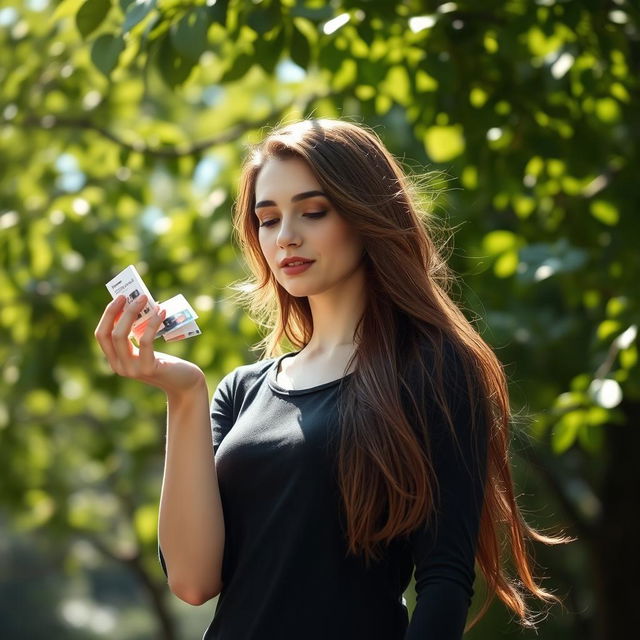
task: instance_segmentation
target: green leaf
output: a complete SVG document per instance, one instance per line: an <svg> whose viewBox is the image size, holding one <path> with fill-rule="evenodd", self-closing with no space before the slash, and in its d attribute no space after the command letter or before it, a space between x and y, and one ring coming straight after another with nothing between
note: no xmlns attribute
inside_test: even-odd
<svg viewBox="0 0 640 640"><path fill-rule="evenodd" d="M54 513L55 507L55 501L53 497L42 490L38 489L31 489L24 495L24 502L26 507L26 511L25 515L28 522L24 523L30 528L42 525L48 521ZM43 448L46 452L45 455L48 459L50 456L49 451ZM46 443L43 445L46 447Z"/></svg>
<svg viewBox="0 0 640 640"><path fill-rule="evenodd" d="M590 453L596 453L600 451L602 447L604 439L604 430L602 426L589 424L582 424L578 431L578 439L583 448Z"/></svg>
<svg viewBox="0 0 640 640"><path fill-rule="evenodd" d="M452 126L434 126L429 128L426 133L424 139L425 148L430 158L435 162L446 162L451 160L462 154L465 149L465 142L461 125L454 125Z"/></svg>
<svg viewBox="0 0 640 640"><path fill-rule="evenodd" d="M595 101L595 113L599 120L608 124L618 121L620 118L620 109L618 103L612 98L606 97Z"/></svg>
<svg viewBox="0 0 640 640"><path fill-rule="evenodd" d="M469 97L469 101L472 106L479 109L485 104L489 96L487 92L483 89L479 87L473 87L470 92Z"/></svg>
<svg viewBox="0 0 640 640"><path fill-rule="evenodd" d="M557 50L563 43L563 38L555 29L553 34L548 36L537 26L533 26L526 35L527 42L531 53L535 56L543 57L548 55Z"/></svg>
<svg viewBox="0 0 640 640"><path fill-rule="evenodd" d="M411 96L409 75L404 65L395 65L390 68L382 86L386 94L398 103L402 105L408 105Z"/></svg>
<svg viewBox="0 0 640 640"><path fill-rule="evenodd" d="M597 330L597 336L599 340L604 341L610 339L614 335L622 330L623 326L620 321L608 319L603 321L598 325Z"/></svg>
<svg viewBox="0 0 640 640"><path fill-rule="evenodd" d="M310 44L304 34L293 24L292 28L290 48L290 56L292 61L300 67L304 69L307 69L309 65L311 54Z"/></svg>
<svg viewBox="0 0 640 640"><path fill-rule="evenodd" d="M499 256L494 265L494 273L501 278L506 278L512 276L517 270L519 262L518 252L514 250L512 251L508 251Z"/></svg>
<svg viewBox="0 0 640 640"><path fill-rule="evenodd" d="M34 415L41 416L49 414L54 409L55 401L52 395L43 389L37 389L30 392L29 393L24 400L24 404L27 410Z"/></svg>
<svg viewBox="0 0 640 640"><path fill-rule="evenodd" d="M259 8L252 11L246 19L247 23L254 31L260 35L267 33L273 29L279 23L281 15L277 7L272 5L272 6L264 8Z"/></svg>
<svg viewBox="0 0 640 640"><path fill-rule="evenodd" d="M189 60L197 61L207 46L207 32L209 24L209 16L207 10L203 7L199 7L185 14L170 30L171 42L176 51Z"/></svg>
<svg viewBox="0 0 640 640"><path fill-rule="evenodd" d="M51 18L52 23L56 22L62 18L68 17L76 14L82 4L83 0L63 0L57 7L54 12Z"/></svg>
<svg viewBox="0 0 640 640"><path fill-rule="evenodd" d="M427 72L421 69L417 69L415 76L415 80L416 88L418 92L431 92L435 91L438 87L438 81L427 73Z"/></svg>
<svg viewBox="0 0 640 640"><path fill-rule="evenodd" d="M461 181L463 185L466 189L476 189L478 186L478 171L476 166L472 165L467 165L463 170L461 176Z"/></svg>
<svg viewBox="0 0 640 640"><path fill-rule="evenodd" d="M242 78L245 74L253 65L255 61L253 56L241 52L235 59L231 66L223 75L221 79L222 82L231 82Z"/></svg>
<svg viewBox="0 0 640 640"><path fill-rule="evenodd" d="M371 45L375 38L376 32L373 27L370 20L364 20L358 25L357 29L358 33L362 39L367 45Z"/></svg>
<svg viewBox="0 0 640 640"><path fill-rule="evenodd" d="M584 410L576 410L568 413L561 417L554 427L551 434L551 444L553 451L557 454L564 452L572 446L575 441L581 426L586 423L587 416Z"/></svg>
<svg viewBox="0 0 640 640"><path fill-rule="evenodd" d="M536 205L535 199L525 195L519 194L513 198L514 209L519 218L526 218L530 216L535 209Z"/></svg>
<svg viewBox="0 0 640 640"><path fill-rule="evenodd" d="M94 41L91 48L91 59L94 64L105 76L109 77L112 70L116 67L120 54L124 48L124 41L121 36L112 34L103 34Z"/></svg>
<svg viewBox="0 0 640 640"><path fill-rule="evenodd" d="M280 58L285 45L285 34L283 29L278 29L276 37L264 38L258 38L254 44L255 48L255 57L262 68L269 74L273 74L276 66Z"/></svg>
<svg viewBox="0 0 640 640"><path fill-rule="evenodd" d="M156 505L147 504L137 508L134 515L134 525L138 538L144 543L148 544L154 541L157 534L158 510Z"/></svg>
<svg viewBox="0 0 640 640"><path fill-rule="evenodd" d="M591 214L598 220L604 224L611 226L615 226L619 221L619 213L617 208L610 202L603 200L596 200L591 203L590 208Z"/></svg>
<svg viewBox="0 0 640 640"><path fill-rule="evenodd" d="M638 362L638 350L635 344L633 344L628 347L620 351L619 355L619 359L621 367L628 370L632 369Z"/></svg>
<svg viewBox="0 0 640 640"><path fill-rule="evenodd" d="M79 31L84 38L88 36L97 28L101 25L111 7L111 0L86 0L84 4L80 8L76 15L76 25Z"/></svg>
<svg viewBox="0 0 640 640"><path fill-rule="evenodd" d="M332 81L333 88L338 91L344 90L355 82L357 78L358 66L355 60L351 58L344 58L344 59L340 68L333 76Z"/></svg>
<svg viewBox="0 0 640 640"><path fill-rule="evenodd" d="M483 251L487 253L491 256L495 256L507 251L515 249L518 244L518 236L512 232L507 230L496 230L486 234L483 238L482 243Z"/></svg>
<svg viewBox="0 0 640 640"><path fill-rule="evenodd" d="M188 77L194 65L194 62L185 58L178 53L172 45L171 38L165 35L159 46L157 60L157 66L163 78L169 87L175 87L182 84Z"/></svg>
<svg viewBox="0 0 640 640"><path fill-rule="evenodd" d="M124 33L127 33L143 20L156 6L156 0L136 0L127 6L125 16L125 20L122 29Z"/></svg>

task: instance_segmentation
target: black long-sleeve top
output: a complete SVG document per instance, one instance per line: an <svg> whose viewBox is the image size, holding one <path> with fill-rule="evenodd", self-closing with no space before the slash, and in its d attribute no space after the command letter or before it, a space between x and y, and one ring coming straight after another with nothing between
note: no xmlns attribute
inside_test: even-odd
<svg viewBox="0 0 640 640"><path fill-rule="evenodd" d="M474 563L482 504L486 461L486 434L482 426L472 433L470 427L470 406L460 361L451 348L445 350L445 389L460 447L456 447L442 413L436 407L429 381L418 377L412 390L423 397L430 437L432 462L438 482L437 526L424 526L384 548L383 560L366 567L363 560L347 553L335 468L335 450L328 447L338 429L337 400L342 387L353 373L335 381L302 390L285 390L275 381L280 361L290 354L239 367L226 376L217 387L211 405L211 422L215 459L225 522L225 543L222 573L223 586L212 621L202 640L452 640L461 639L473 593ZM403 597L415 568L416 602L410 623ZM159 547L159 558L166 574L167 570Z"/></svg>

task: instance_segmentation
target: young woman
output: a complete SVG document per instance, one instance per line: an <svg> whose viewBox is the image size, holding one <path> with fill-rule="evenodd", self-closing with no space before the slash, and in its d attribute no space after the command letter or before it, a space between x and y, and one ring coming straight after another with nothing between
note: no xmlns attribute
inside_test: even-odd
<svg viewBox="0 0 640 640"><path fill-rule="evenodd" d="M525 545L525 537L553 545L569 539L542 535L524 522L515 500L508 455L510 412L506 379L499 360L446 293L450 274L419 211L405 174L374 133L343 121L306 120L275 131L247 158L235 212L235 229L255 278L250 295L254 311L271 329L263 344L269 357L235 369L221 381L210 402L203 372L194 364L153 351L153 336L163 317L151 322L137 349L126 338L143 299L126 307L120 298L108 305L95 333L114 371L161 388L168 397L167 447L159 517L159 556L173 594L196 606L219 594L215 616L203 638L223 640L393 640L456 639L462 637L473 592L476 562L486 581L487 597L473 624L483 615L496 593L526 626L534 626L534 617L524 600L527 593L547 602L560 600L537 584ZM410 623L403 595L415 571L417 603ZM507 559L512 561L517 579L505 573ZM283 341L294 347L288 354L279 350Z"/></svg>

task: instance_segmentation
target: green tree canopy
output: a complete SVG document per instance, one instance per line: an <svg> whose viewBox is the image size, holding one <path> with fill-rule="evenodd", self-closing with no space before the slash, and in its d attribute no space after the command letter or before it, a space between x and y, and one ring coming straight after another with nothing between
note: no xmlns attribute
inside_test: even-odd
<svg viewBox="0 0 640 640"><path fill-rule="evenodd" d="M477 2L241 0L27 0L21 4L0 2L0 466L0 502L16 531L43 530L70 542L84 539L109 558L130 566L145 588L166 638L176 634L165 601L166 587L155 557L157 507L164 449L163 396L110 374L92 334L109 296L103 284L126 264L135 263L158 300L182 291L199 311L203 336L165 348L202 366L213 387L224 373L254 357L249 348L260 336L253 322L232 301L227 286L246 273L231 236L231 209L244 150L274 124L303 117L346 117L371 125L411 170L440 169L434 212L455 227L449 263L461 277L459 300L508 368L515 407L533 414L531 427L517 430L516 453L535 471L533 509L558 504L556 519L581 537L577 550L544 555L561 587L580 579L571 596L575 616L555 622L559 635L571 628L610 637L624 633L635 585L621 570L630 563L621 549L634 547L640 523L627 512L640 487L633 471L640 392L637 357L639 197L639 8L627 0L522 0ZM68 561L82 562L70 543Z"/></svg>

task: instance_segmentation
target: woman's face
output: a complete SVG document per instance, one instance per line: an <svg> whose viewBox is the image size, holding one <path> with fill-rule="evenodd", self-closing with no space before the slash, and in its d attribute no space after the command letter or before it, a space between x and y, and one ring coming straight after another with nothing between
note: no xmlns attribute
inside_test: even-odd
<svg viewBox="0 0 640 640"><path fill-rule="evenodd" d="M353 277L361 267L363 244L358 236L332 206L306 162L298 158L280 159L271 157L265 163L257 176L255 214L258 218L260 247L267 262L276 279L292 296L300 297L317 295L343 285ZM294 257L305 263L299 266L288 266L282 262Z"/></svg>

